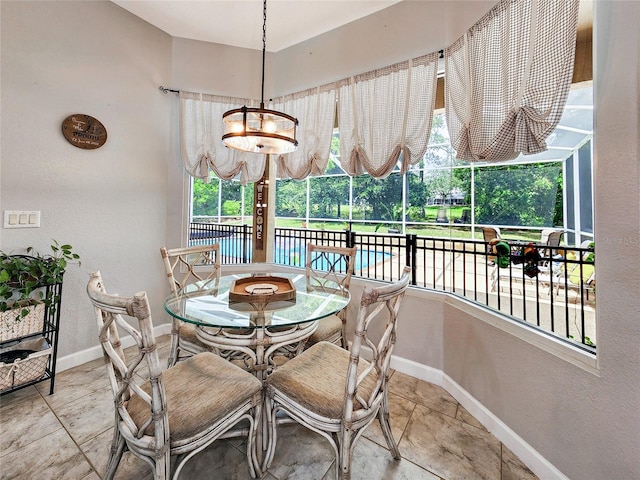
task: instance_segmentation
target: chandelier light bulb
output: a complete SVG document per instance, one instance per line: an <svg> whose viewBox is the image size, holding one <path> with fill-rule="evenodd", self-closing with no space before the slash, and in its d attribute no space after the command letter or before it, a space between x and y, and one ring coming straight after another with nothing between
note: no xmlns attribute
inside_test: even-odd
<svg viewBox="0 0 640 480"><path fill-rule="evenodd" d="M242 123L240 122L233 122L230 126L230 131L233 133L239 133L244 132L244 127Z"/></svg>
<svg viewBox="0 0 640 480"><path fill-rule="evenodd" d="M277 131L277 127L276 123L272 120L265 120L263 124L263 130L268 133L274 133Z"/></svg>

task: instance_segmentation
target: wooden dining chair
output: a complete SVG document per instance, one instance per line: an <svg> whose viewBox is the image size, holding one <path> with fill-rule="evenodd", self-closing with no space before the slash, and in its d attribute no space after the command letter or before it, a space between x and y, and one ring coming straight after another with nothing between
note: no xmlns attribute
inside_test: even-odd
<svg viewBox="0 0 640 480"><path fill-rule="evenodd" d="M221 273L219 249L219 244L214 244L168 249L164 246L160 249L171 292L175 293L187 285L198 282L209 287L218 285ZM180 321L174 317L172 321L171 342L171 348L169 358L169 368L179 360L210 349L197 339L195 325Z"/></svg>
<svg viewBox="0 0 640 480"><path fill-rule="evenodd" d="M146 292L138 292L132 298L107 294L100 273L95 271L91 276L87 286L87 293L93 305L115 408L114 432L104 479L113 479L124 451L128 450L152 466L154 480L165 480L170 478L177 479L186 461L218 439L241 421L248 422L246 455L251 476L255 478L262 474L256 455L256 428L261 423L262 383L251 374L210 352L197 354L163 371L160 365L150 310ZM119 331L131 336L135 342L135 354L125 356ZM171 470L170 458L175 455L175 464ZM127 317L133 317L134 321L131 325ZM139 330L134 328L136 320Z"/></svg>
<svg viewBox="0 0 640 480"><path fill-rule="evenodd" d="M308 288L317 289L333 289L337 288L349 291L350 281L354 271L357 247L350 248L320 245L308 243L306 254L306 276ZM347 309L345 308L336 314L320 320L317 330L307 341L307 347L322 341L326 341L337 344L347 349L346 334Z"/></svg>
<svg viewBox="0 0 640 480"><path fill-rule="evenodd" d="M266 413L270 433L265 466L269 468L274 456L277 442L278 412L285 412L295 421L320 434L330 442L336 455L336 479L348 480L350 476L351 458L355 443L362 433L377 417L381 425L386 442L394 458L400 460L400 453L390 429L387 393L389 368L397 333L398 310L410 280L410 268L406 266L401 279L396 283L375 288L365 287L361 299L356 330L350 352L328 342L320 342L278 368L267 378L267 395L271 404ZM369 360L363 359L364 349Z"/></svg>

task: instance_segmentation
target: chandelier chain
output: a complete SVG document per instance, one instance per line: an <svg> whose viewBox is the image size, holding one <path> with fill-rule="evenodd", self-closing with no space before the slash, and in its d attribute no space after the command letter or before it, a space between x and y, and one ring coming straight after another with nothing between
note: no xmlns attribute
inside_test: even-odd
<svg viewBox="0 0 640 480"><path fill-rule="evenodd" d="M295 117L273 110L265 108L264 101L265 84L266 44L267 0L263 0L262 62L261 95L260 108L249 107L245 105L241 108L233 108L223 114L224 130L222 141L227 147L246 152L270 155L277 155L289 153L295 151L298 145L296 138L296 132L298 121Z"/></svg>
<svg viewBox="0 0 640 480"><path fill-rule="evenodd" d="M264 108L264 84L265 72L266 50L266 30L267 8L267 0L263 0L263 31L262 42L263 46L262 57L262 73L261 96L261 104L260 108Z"/></svg>

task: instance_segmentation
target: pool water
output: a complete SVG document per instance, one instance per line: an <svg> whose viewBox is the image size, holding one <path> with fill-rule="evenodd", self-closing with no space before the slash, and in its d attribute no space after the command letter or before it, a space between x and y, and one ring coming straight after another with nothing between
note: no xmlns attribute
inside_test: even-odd
<svg viewBox="0 0 640 480"><path fill-rule="evenodd" d="M287 243L285 238L285 242L277 242L275 246L274 257L274 263L285 265L304 267L306 263L306 245L299 242L293 242ZM359 249L356 254L355 271L366 269L369 265L374 265L391 257L390 253L376 251L374 250L361 250ZM231 238L230 237L217 239L220 246L220 253L223 258L243 258L243 246L246 243L240 238ZM327 270L329 265L326 264L336 263L331 259L332 254L327 254L328 260L322 259L314 268L321 270ZM340 259L336 264L336 271L344 271L346 267L344 260ZM247 252L247 259L251 262L251 240L246 240Z"/></svg>

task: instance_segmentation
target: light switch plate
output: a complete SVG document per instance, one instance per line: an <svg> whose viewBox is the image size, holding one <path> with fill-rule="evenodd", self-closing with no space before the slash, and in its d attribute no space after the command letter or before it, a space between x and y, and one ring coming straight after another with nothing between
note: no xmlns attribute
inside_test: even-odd
<svg viewBox="0 0 640 480"><path fill-rule="evenodd" d="M12 211L4 210L4 228L36 228L40 227L40 211Z"/></svg>

